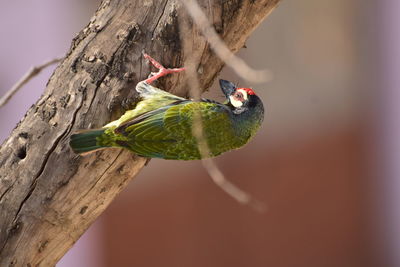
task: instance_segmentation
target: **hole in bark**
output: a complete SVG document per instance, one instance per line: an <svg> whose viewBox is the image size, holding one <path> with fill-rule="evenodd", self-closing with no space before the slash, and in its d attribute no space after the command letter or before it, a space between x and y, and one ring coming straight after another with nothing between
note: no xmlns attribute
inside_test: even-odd
<svg viewBox="0 0 400 267"><path fill-rule="evenodd" d="M20 134L19 132L19 137L20 137L24 139L28 139L28 133L26 132L21 132Z"/></svg>
<svg viewBox="0 0 400 267"><path fill-rule="evenodd" d="M18 233L20 231L22 227L22 223L20 222L16 222L10 230L10 235L14 235Z"/></svg>
<svg viewBox="0 0 400 267"><path fill-rule="evenodd" d="M49 242L50 241L46 240L42 242L39 247L38 251L39 253L43 252L44 248L45 249Z"/></svg>
<svg viewBox="0 0 400 267"><path fill-rule="evenodd" d="M80 214L83 215L86 211L88 208L88 206L83 206L80 211Z"/></svg>
<svg viewBox="0 0 400 267"><path fill-rule="evenodd" d="M22 160L23 159L26 157L26 146L22 146L21 149L20 147L17 153L17 157Z"/></svg>

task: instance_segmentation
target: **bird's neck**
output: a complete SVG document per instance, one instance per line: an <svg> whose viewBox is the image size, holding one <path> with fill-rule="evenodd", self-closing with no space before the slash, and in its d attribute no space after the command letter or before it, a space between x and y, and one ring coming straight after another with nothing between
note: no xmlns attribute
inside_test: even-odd
<svg viewBox="0 0 400 267"><path fill-rule="evenodd" d="M245 137L243 138L248 138L254 135L254 134L260 126L262 122L263 118L263 112L258 110L240 109L237 108L231 112L233 112L233 119L235 122L234 124L235 130L239 135Z"/></svg>

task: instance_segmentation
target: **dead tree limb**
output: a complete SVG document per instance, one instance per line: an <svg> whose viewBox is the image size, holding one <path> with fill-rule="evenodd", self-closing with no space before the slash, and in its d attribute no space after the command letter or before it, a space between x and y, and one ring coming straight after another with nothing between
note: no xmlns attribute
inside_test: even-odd
<svg viewBox="0 0 400 267"><path fill-rule="evenodd" d="M53 59L48 61L40 65L32 67L16 84L12 86L12 88L3 95L0 99L0 108L6 104L8 103L8 102L14 95L19 90L34 77L39 74L42 70L54 64L58 63L62 61L62 58L55 58Z"/></svg>
<svg viewBox="0 0 400 267"><path fill-rule="evenodd" d="M50 78L43 96L27 112L25 116L0 148L0 266L52 266L59 260L144 165L146 160L121 149L107 149L85 157L74 155L68 145L69 136L73 130L99 127L121 115L124 109L131 108L135 98L134 86L150 73L149 67L142 58L142 50L151 54L167 66L180 66L186 57L194 57L198 63L200 88L208 88L221 69L223 64L212 52L198 28L192 23L189 28L194 50L186 55L182 52L179 34L179 15L181 4L176 0L147 1L133 0L104 0L88 24L73 41L69 52ZM238 51L255 28L276 5L279 0L244 0L218 1L200 0L199 3L224 41L233 52ZM188 94L182 75L176 75L163 80L160 87L184 97Z"/></svg>

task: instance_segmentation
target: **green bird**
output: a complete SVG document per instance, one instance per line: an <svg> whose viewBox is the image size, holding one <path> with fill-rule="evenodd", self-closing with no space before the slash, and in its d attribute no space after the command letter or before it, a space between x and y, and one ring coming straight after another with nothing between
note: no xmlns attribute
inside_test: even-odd
<svg viewBox="0 0 400 267"><path fill-rule="evenodd" d="M75 153L82 154L108 147L114 147L125 148L143 157L179 160L195 160L219 155L224 152L244 146L255 134L260 127L264 116L264 109L261 99L249 88L238 88L231 82L224 80L219 81L222 91L227 98L226 102L222 103L206 99L198 101L182 98L159 89L150 85L151 82L169 73L180 72L184 68L167 69L145 53L145 56L159 71L155 75L137 84L136 88L141 100L134 109L128 111L119 119L109 123L100 129L84 130L71 135L70 146ZM193 133L193 126L200 117L202 121L203 137L208 147L208 154L200 153L198 138Z"/></svg>

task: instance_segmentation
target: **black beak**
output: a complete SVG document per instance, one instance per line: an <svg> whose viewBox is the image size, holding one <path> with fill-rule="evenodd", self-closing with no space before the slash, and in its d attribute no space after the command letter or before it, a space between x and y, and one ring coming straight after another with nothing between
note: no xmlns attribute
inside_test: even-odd
<svg viewBox="0 0 400 267"><path fill-rule="evenodd" d="M232 83L226 80L220 79L219 82L220 86L222 90L222 91L227 98L231 95L236 91L236 86Z"/></svg>

